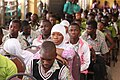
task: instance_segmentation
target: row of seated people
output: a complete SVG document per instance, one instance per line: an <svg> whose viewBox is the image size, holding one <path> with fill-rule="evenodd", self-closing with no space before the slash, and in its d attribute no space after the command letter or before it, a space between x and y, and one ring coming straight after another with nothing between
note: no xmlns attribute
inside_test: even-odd
<svg viewBox="0 0 120 80"><path fill-rule="evenodd" d="M22 57L23 60L26 65L26 72L27 70L29 74L31 70L30 66L32 58L33 59L39 59L40 57L40 56L39 52L35 54L33 54L25 50L22 49L24 49L28 46L32 44L37 46L41 46L41 45L44 41L49 40L53 41L57 49L57 59L61 60L63 63L67 65L71 72L72 71L71 64L73 61L74 63L73 59L75 55L75 51L79 54L81 66L80 71L81 72L88 69L89 66L90 70L94 71L95 80L104 80L106 76L106 70L104 58L103 56L105 56L109 51L109 47L111 51L114 46L114 45L108 47L105 40L106 39L104 34L100 31L97 28L97 23L94 19L94 14L89 14L89 18L85 25L86 29L81 35L81 39L80 37L80 33L82 32L80 28L80 20L77 20L70 24L65 20L59 24L54 25L50 23L50 21L44 19L39 22L40 28L39 36L35 35L32 33L31 28L28 22L27 21L23 21L21 25L19 20L12 20L9 26L9 33L3 37L3 45L1 45L6 52L18 55L18 56ZM93 54L91 61L90 60L90 49L94 49ZM100 22L99 23L103 24L107 23L105 19L108 19L105 17L102 18L104 19ZM22 29L23 31L19 34L20 27L22 24ZM46 74L47 76L47 73L40 73L45 77ZM111 34L114 35L115 38L116 36L113 30L111 29L113 33ZM16 38L20 41L17 41L13 39L12 38ZM13 40L10 41L6 39L10 39L10 38ZM1 39L3 35L1 32ZM94 57L94 52L97 55L95 56ZM4 55L6 54L4 53L0 53ZM17 43L21 43L19 44L17 46ZM16 48L15 49L11 49L14 48ZM15 50L17 51L15 52L14 50ZM2 44L2 39L1 42ZM43 76L42 78L44 79ZM66 78L64 79L66 80ZM104 28L104 25L103 26ZM83 31L83 28L82 29ZM33 38L32 36L33 35ZM13 47L14 46L16 47ZM9 48L6 48L7 47Z"/></svg>
<svg viewBox="0 0 120 80"><path fill-rule="evenodd" d="M70 67L71 59L72 61L75 54L73 50L71 49L73 48L69 46L72 45L70 46L75 46L71 44L73 43L71 43L73 40L74 39L69 39L72 40L71 42L69 41L68 43L69 45L66 45L64 41L66 40L64 40L65 38L64 39L65 34L66 34L64 26L63 26L59 24L56 25L52 28L51 33L52 34L51 38L54 42L56 44L58 56L57 59L60 59L62 61L64 62L62 63L66 63L62 60L61 59L61 56L67 60L68 62L68 67L69 65ZM77 46L75 45L77 49L76 52L78 52L81 60L82 65L81 66L81 71L83 71L87 69L90 63L90 53L89 48L87 43L80 38L79 40L79 37L80 31L79 27L76 23L72 23L70 29L71 27L70 31L72 32L73 29L73 31L75 30L79 31L75 34L77 36L74 36L74 33L73 36L71 32L71 37L76 38L78 38L78 41L75 42L79 42L78 45L80 46ZM25 63L27 68L25 68L29 70L28 65L26 65L31 63L29 59L32 59L33 54L29 53L31 52L22 51L22 49L21 49L19 41L16 39L12 39L12 38L8 40L4 43L3 48L6 52L12 53L22 57ZM56 36L57 34L58 38L60 34L62 39L60 39L60 43L58 40L56 43L56 39L54 39ZM38 53L35 55L34 56L35 59L39 59L40 57L40 56ZM14 53L14 49L11 48L15 48L16 51ZM62 36L63 34L64 36Z"/></svg>

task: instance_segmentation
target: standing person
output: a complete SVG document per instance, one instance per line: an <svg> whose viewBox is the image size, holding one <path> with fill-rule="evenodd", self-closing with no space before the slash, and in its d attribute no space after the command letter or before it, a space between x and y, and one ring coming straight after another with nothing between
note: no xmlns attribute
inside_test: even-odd
<svg viewBox="0 0 120 80"><path fill-rule="evenodd" d="M3 57L0 53L0 80L7 80L7 78L17 73L17 68L15 64L9 59L4 56Z"/></svg>
<svg viewBox="0 0 120 80"><path fill-rule="evenodd" d="M81 38L82 36L82 40L83 38L87 43L88 41L88 44L92 46L95 51L96 57L96 62L93 66L93 70L95 74L95 80L105 80L106 74L105 58L106 53L110 52L109 51L108 47L106 43L104 34L98 30L97 29L97 22L95 21L90 20L92 21L87 21L86 31L82 33Z"/></svg>
<svg viewBox="0 0 120 80"><path fill-rule="evenodd" d="M72 22L74 13L73 10L73 5L72 0L68 0L70 1L66 1L66 3L64 5L63 11L65 15L65 19L69 21L70 22Z"/></svg>
<svg viewBox="0 0 120 80"><path fill-rule="evenodd" d="M56 53L56 48L54 43L50 41L47 41L43 42L41 46L40 53L39 52L40 56L40 59L36 60L33 60L33 76L38 80L71 80L70 75L68 68L64 65L58 62L56 59L57 54Z"/></svg>

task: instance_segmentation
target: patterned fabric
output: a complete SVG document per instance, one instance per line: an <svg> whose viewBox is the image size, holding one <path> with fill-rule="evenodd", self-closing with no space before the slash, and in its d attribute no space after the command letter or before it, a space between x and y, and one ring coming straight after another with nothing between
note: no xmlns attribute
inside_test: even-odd
<svg viewBox="0 0 120 80"><path fill-rule="evenodd" d="M27 46L25 39L24 41L23 39L19 34L17 38L18 39L21 45L22 49L25 49ZM4 36L3 39L3 45L5 41L11 38L10 37L9 35L11 34L8 34Z"/></svg>
<svg viewBox="0 0 120 80"><path fill-rule="evenodd" d="M96 39L93 40L89 35L88 36L86 31L82 33L84 34L81 35L81 39L82 37L87 43L88 41L88 44L92 46L96 53L97 54L104 54L108 52L109 52L108 47L106 43L104 34L100 31L98 30L96 30Z"/></svg>
<svg viewBox="0 0 120 80"><path fill-rule="evenodd" d="M80 38L78 42L75 44L71 44L69 41L69 44L73 46L74 50L77 52L80 57L81 68L81 72L82 71L86 70L89 66L90 62L90 52L89 48L88 43Z"/></svg>
<svg viewBox="0 0 120 80"><path fill-rule="evenodd" d="M38 61L39 69L38 67L39 71L39 74L43 76L45 76L43 77L47 79L43 79L46 80L48 79L46 78L48 78L58 69L60 69L58 62L55 60L53 64L53 65L49 71L45 73L44 69L42 68L41 63L42 62ZM61 80L71 80L70 73L67 67L64 67L61 72L62 73L59 73L58 79ZM40 69L41 69L41 70L40 71Z"/></svg>
<svg viewBox="0 0 120 80"><path fill-rule="evenodd" d="M31 30L31 34L26 38L23 34L23 32L20 33L20 35L22 38L22 39L26 41L26 45L27 44L29 45L27 46L32 45L34 39L38 37L37 36L35 32Z"/></svg>
<svg viewBox="0 0 120 80"><path fill-rule="evenodd" d="M33 40L33 44L31 45L40 46L41 46L42 43L47 40L50 40L50 37L47 38L49 39L44 39L43 40L42 35L40 35L35 39Z"/></svg>

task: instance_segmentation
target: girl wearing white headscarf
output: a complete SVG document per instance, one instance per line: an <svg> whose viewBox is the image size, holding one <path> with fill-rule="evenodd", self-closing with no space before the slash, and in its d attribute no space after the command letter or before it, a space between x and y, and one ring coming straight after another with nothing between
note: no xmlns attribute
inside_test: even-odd
<svg viewBox="0 0 120 80"><path fill-rule="evenodd" d="M30 52L26 50L22 50L21 47L20 43L17 39L13 38L10 38L12 39L8 39L7 42L6 40L3 46L3 48L6 53L7 54L8 53L9 54L18 55L16 56L21 57L24 62L26 66L26 69L29 69L29 66L31 66L31 61L33 58L33 53Z"/></svg>
<svg viewBox="0 0 120 80"><path fill-rule="evenodd" d="M57 25L54 25L51 31L51 40L55 43L57 50L57 51L58 56L56 57L64 62L66 59L68 63L69 64L67 64L70 69L71 72L72 66L73 58L75 55L75 53L72 47L73 46L69 46L71 45L65 43L66 41L65 42L66 38L65 40L66 32L65 27L64 26L60 24L55 24Z"/></svg>

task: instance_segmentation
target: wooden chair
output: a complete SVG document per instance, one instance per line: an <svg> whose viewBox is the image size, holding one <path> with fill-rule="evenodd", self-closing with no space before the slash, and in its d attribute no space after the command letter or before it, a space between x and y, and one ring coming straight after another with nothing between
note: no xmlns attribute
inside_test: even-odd
<svg viewBox="0 0 120 80"><path fill-rule="evenodd" d="M23 76L29 78L26 80L38 80L31 75L23 73L19 73L15 74L9 77L7 80L25 80L20 78L19 77Z"/></svg>
<svg viewBox="0 0 120 80"><path fill-rule="evenodd" d="M40 50L40 48L41 47L32 45L30 46L29 46L23 50L27 50L33 53L34 54Z"/></svg>

